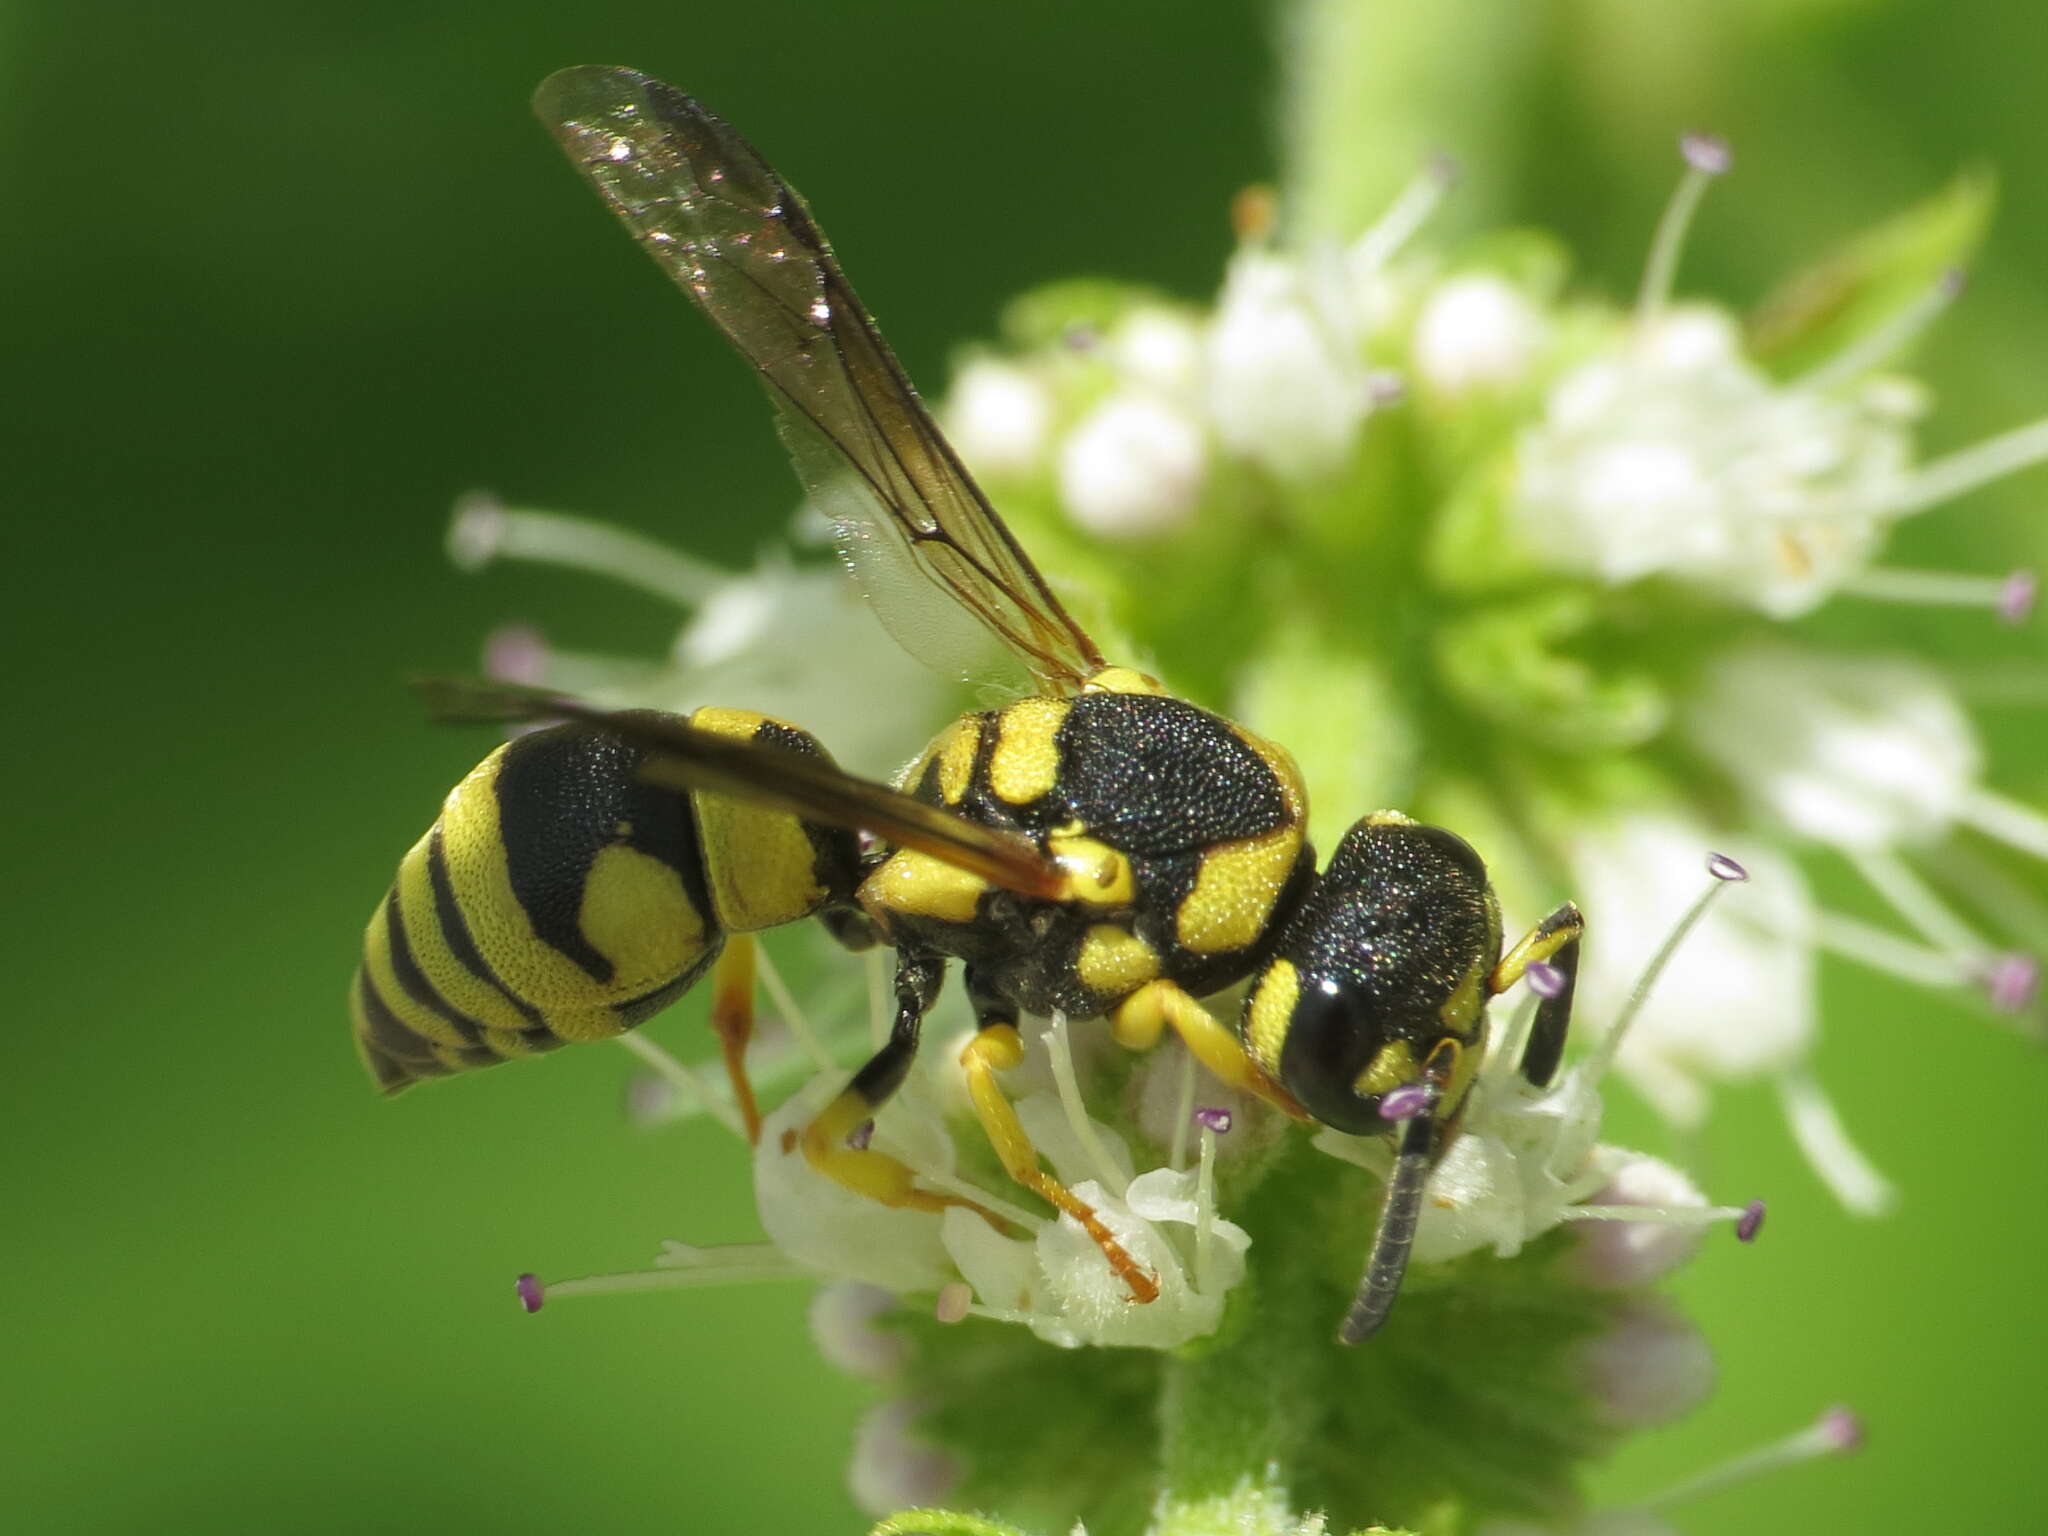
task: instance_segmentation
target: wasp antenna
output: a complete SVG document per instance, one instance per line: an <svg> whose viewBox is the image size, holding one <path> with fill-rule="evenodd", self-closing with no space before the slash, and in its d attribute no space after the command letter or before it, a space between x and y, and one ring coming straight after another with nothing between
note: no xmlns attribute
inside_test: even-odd
<svg viewBox="0 0 2048 1536"><path fill-rule="evenodd" d="M1430 1104L1406 1119L1363 1278L1357 1293L1338 1331L1338 1342L1356 1346L1385 1323L1401 1287L1419 1221L1435 1148L1437 1129L1433 1092Z"/></svg>

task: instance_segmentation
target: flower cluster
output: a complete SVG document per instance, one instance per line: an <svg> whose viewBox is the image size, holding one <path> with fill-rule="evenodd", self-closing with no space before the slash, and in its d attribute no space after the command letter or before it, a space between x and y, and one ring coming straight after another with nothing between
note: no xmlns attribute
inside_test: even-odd
<svg viewBox="0 0 2048 1536"><path fill-rule="evenodd" d="M1984 753L1950 680L1920 661L1823 646L1808 617L1835 600L1970 605L2019 626L2034 598L2028 573L1938 574L1880 563L1895 524L2048 454L2048 426L2027 428L1928 463L1914 449L1926 391L1889 368L1947 303L1982 209L1967 183L1908 217L1925 238L1852 247L1858 291L1895 294L1891 311L1844 334L1838 305L1802 304L1803 284L1750 319L1671 296L1686 226L1729 151L1697 135L1631 305L1568 297L1563 252L1522 231L1435 251L1423 236L1452 168L1432 162L1377 224L1344 247L1281 244L1270 204L1247 198L1221 296L1206 310L1103 282L1060 285L1015 303L1001 344L964 360L941 414L962 455L1104 647L1292 748L1313 788L1319 847L1362 811L1392 804L1463 831L1486 856L1513 922L1574 896L1591 920L1578 1016L1590 1049L1541 1093L1515 1079L1511 1008L1462 1129L1435 1169L1400 1317L1364 1351L1329 1344L1366 1243L1390 1152L1381 1140L1297 1133L1265 1107L1209 1085L1176 1046L1132 1058L1085 1022L1027 1021L1028 1059L1005 1079L1035 1145L1162 1287L1136 1307L1081 1230L1007 1184L972 1118L939 1013L920 1067L873 1125L872 1144L979 1210L887 1210L816 1175L794 1135L841 1085L861 1046L850 998L799 1001L768 972L783 1040L759 1053L759 1076L790 1088L752 1153L765 1245L719 1251L670 1244L649 1273L544 1284L523 1276L521 1300L805 1273L831 1277L813 1315L827 1356L889 1386L859 1437L852 1484L875 1510L949 1499L1094 1531L1322 1530L1302 1509L1463 1529L1657 1530L1652 1508L1587 1515L1574 1473L1624 1431L1684 1412L1712 1382L1704 1341L1650 1290L1721 1220L1754 1238L1760 1205L1712 1206L1680 1169L1599 1141L1602 1078L1610 1064L1677 1128L1699 1125L1720 1082L1769 1077L1810 1164L1850 1209L1877 1212L1890 1190L1849 1137L1812 1068L1823 953L1970 996L2031 1031L2048 911L2012 867L2048 855L2048 819L1984 783ZM739 703L802 721L856 768L900 760L947 711L944 690L896 655L835 574L771 554L753 574L727 577L592 524L475 501L457 519L459 558L532 557L603 569L683 604L692 616L668 662L654 667L559 651L524 629L493 643L494 671L621 705ZM646 1114L705 1109L737 1125L720 1087L633 1035L663 1090L638 1101ZM1887 920L1822 907L1802 869L1819 850L1848 861ZM1854 1422L1838 1414L1714 1478L1853 1446ZM935 1513L881 1529L1007 1531L984 1520ZM830 651L878 685L857 695L811 661ZM1707 901L1734 881L1747 887L1703 922Z"/></svg>

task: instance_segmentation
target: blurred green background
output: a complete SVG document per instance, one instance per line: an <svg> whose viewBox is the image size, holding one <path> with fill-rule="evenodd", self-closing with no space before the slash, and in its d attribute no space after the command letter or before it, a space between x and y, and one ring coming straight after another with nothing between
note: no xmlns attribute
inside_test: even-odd
<svg viewBox="0 0 2048 1536"><path fill-rule="evenodd" d="M7 1318L0 1526L21 1531L857 1531L842 1469L863 1390L816 1362L798 1287L592 1301L521 1316L511 1277L641 1265L661 1236L734 1241L755 1235L740 1157L712 1127L641 1134L621 1121L625 1054L598 1049L380 1103L350 1055L342 1001L363 917L479 741L423 727L399 677L472 665L479 636L508 617L537 619L566 643L653 653L673 617L596 584L517 569L462 579L440 555L447 503L467 486L624 519L729 564L745 560L794 502L758 391L573 178L524 108L534 82L569 62L628 62L679 81L738 124L805 188L912 373L938 389L950 354L1027 284L1093 270L1207 297L1228 251L1227 198L1274 168L1272 17L1262 7L1116 0L1018 5L338 3L14 6L1 13L9 392L10 884L16 912L5 1132ZM1459 7L1481 45L1386 87L1475 169L1462 221L1504 216L1557 226L1582 251L1588 280L1626 293L1674 170L1674 131L1704 124L1733 138L1739 170L1710 200L1680 286L1736 299L1977 161L2001 172L2006 198L1968 298L1923 355L1942 402L1929 441L1957 444L2048 410L2048 229L2038 19L2030 5L1795 3L1708 7L1510 3ZM2037 1447L2047 1329L2038 1300L2048 1062L1974 1012L1852 973L1830 973L1823 1076L1903 1194L1895 1220L1850 1223L1796 1163L1766 1093L1736 1094L1704 1148L1716 1190L1773 1197L1769 1236L1752 1252L1712 1244L1681 1290L1721 1354L1723 1389L1693 1420L1635 1443L1599 1486L1626 1499L1846 1399L1871 1420L1866 1453L1717 1498L1678 1517L1686 1530L2041 1529L2048 1507ZM1991 569L2044 558L2038 474L1905 532L1907 559ZM1995 784L2048 799L2040 715L1992 719ZM703 1055L690 1004L657 1032ZM2040 628L2000 644L2038 662Z"/></svg>

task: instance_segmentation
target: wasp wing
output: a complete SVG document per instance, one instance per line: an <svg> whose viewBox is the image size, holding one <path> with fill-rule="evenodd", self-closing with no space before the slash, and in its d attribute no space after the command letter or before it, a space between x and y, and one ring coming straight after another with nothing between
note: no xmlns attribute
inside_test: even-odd
<svg viewBox="0 0 2048 1536"><path fill-rule="evenodd" d="M885 623L909 652L944 672L962 674L960 636L928 633L904 591L914 568L1000 639L1048 693L1073 693L1104 664L1097 647L1067 612L960 463L852 290L800 197L736 132L674 87L626 68L580 67L557 72L538 87L534 108L574 163L643 246L756 368L767 385L801 481L835 526L843 553Z"/></svg>
<svg viewBox="0 0 2048 1536"><path fill-rule="evenodd" d="M681 718L642 711L617 712L599 709L548 691L511 684L427 678L416 684L432 716L445 721L520 723L553 720L581 720L634 743L654 754L640 768L643 779L680 790L704 790L776 808L813 822L871 833L893 846L914 849L1019 894L1058 900L1068 889L1064 870L1044 857L1031 840L977 823L888 787L850 775L824 760L701 730Z"/></svg>

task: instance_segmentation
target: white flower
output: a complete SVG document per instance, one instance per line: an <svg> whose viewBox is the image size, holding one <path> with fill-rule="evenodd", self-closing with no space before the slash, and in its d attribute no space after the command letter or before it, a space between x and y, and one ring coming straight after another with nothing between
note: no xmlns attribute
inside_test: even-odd
<svg viewBox="0 0 2048 1536"><path fill-rule="evenodd" d="M1709 668L1682 721L1690 741L1744 790L1762 813L1800 836L1855 852L1926 843L1946 835L1963 813L1981 768L1981 754L1967 714L1937 673L1920 663L1901 658L1828 656L1780 644L1751 646L1721 657Z"/></svg>
<svg viewBox="0 0 2048 1536"><path fill-rule="evenodd" d="M943 413L947 434L973 473L1023 475L1038 469L1049 449L1055 407L1051 392L1036 374L1024 368L983 357L968 362L953 380Z"/></svg>
<svg viewBox="0 0 2048 1536"><path fill-rule="evenodd" d="M1120 320L1107 339L1104 352L1123 380L1167 400L1191 404L1199 400L1203 383L1204 353L1202 329L1191 318L1163 308L1142 306Z"/></svg>
<svg viewBox="0 0 2048 1536"><path fill-rule="evenodd" d="M1353 342L1313 301L1301 264L1260 248L1243 248L1233 257L1208 342L1208 405L1218 433L1231 451L1292 482L1330 473L1344 462L1370 403L1363 369Z"/></svg>
<svg viewBox="0 0 2048 1536"><path fill-rule="evenodd" d="M1746 359L1732 318L1693 306L1666 313L1629 329L1605 352L1569 373L1552 389L1542 422L1523 435L1511 511L1529 545L1559 568L1615 585L1662 574L1778 619L1812 609L1864 564L1883 536L1909 476L1910 438L1897 419L1859 399L1777 383Z"/></svg>
<svg viewBox="0 0 2048 1536"><path fill-rule="evenodd" d="M1455 277L1432 288L1417 319L1411 344L1416 373L1435 391L1448 395L1514 384L1524 376L1545 339L1548 325L1540 313L1511 283L1486 273Z"/></svg>
<svg viewBox="0 0 2048 1536"><path fill-rule="evenodd" d="M1059 485L1067 509L1076 524L1108 540L1139 539L1172 531L1192 516L1203 489L1206 449L1201 424L1158 397L1133 392L1114 395L1097 405L1064 442L1059 453Z"/></svg>

